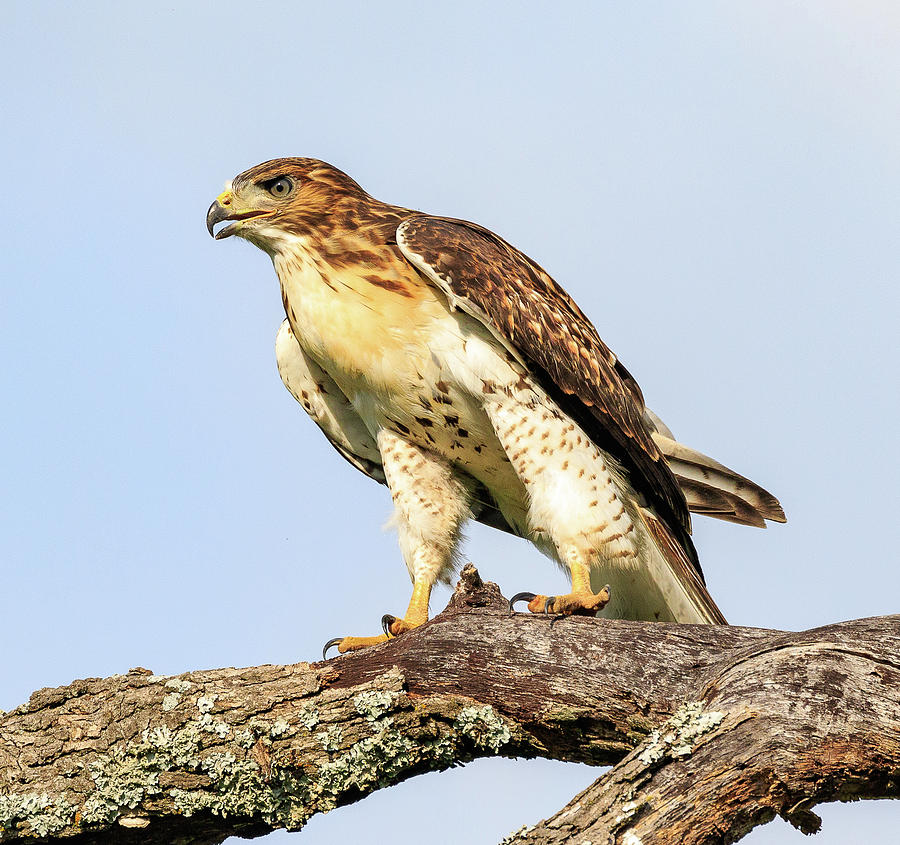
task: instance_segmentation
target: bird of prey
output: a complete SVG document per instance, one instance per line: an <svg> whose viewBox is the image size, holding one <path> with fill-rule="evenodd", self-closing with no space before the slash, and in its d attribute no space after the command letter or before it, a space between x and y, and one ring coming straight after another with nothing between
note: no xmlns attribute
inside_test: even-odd
<svg viewBox="0 0 900 845"><path fill-rule="evenodd" d="M216 239L238 235L269 254L278 276L286 318L276 338L276 360L285 385L346 460L391 490L402 555L412 580L412 596L404 617L383 616L381 635L332 639L341 653L383 642L426 622L432 585L451 576L463 524L471 518L527 539L569 572L572 589L565 595L519 594L532 612L592 614L639 620L726 624L707 590L690 535L690 510L739 523L764 526L766 520L784 521L783 510L771 494L719 463L677 442L660 420L647 409L636 381L606 345L578 306L540 266L496 234L474 223L426 214L378 201L338 168L308 157L267 161L236 176L208 209L207 228Z"/></svg>

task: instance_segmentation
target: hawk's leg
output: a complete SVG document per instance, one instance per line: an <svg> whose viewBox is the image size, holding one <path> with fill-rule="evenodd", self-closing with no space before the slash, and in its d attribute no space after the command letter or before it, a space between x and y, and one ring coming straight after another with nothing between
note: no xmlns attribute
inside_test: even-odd
<svg viewBox="0 0 900 845"><path fill-rule="evenodd" d="M604 452L588 438L581 428L524 376L522 382L494 391L485 401L485 409L510 464L524 487L527 510L524 534L535 542L553 548L557 560L568 569L571 577L571 593L553 596L519 593L510 604L525 599L531 612L559 615L595 614L611 600L609 587L605 586L595 593L591 586L591 573L602 559L625 567L635 560L634 527L618 487L615 470Z"/></svg>
<svg viewBox="0 0 900 845"><path fill-rule="evenodd" d="M395 508L393 521L398 530L400 548L413 583L413 592L406 614L400 619L386 614L382 620L384 631L382 635L367 637L345 637L335 642L340 653L363 648L384 642L426 622L431 591L437 580L449 578L453 565L453 556L459 541L461 526L470 515L471 483L457 474L449 462L394 432L384 429L378 433L377 444L382 457L386 480L390 489Z"/></svg>

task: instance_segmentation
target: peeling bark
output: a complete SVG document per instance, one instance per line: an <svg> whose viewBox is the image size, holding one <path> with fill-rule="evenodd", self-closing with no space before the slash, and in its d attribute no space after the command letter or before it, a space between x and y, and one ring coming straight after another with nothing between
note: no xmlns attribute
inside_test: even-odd
<svg viewBox="0 0 900 845"><path fill-rule="evenodd" d="M507 842L716 843L733 841L778 813L808 832L818 826L811 808L822 801L900 796L900 617L859 620L800 633L726 627L671 625L510 614L495 584L482 584L473 567L467 567L448 609L423 627L381 646L324 663L214 670L162 678L142 669L105 679L89 679L34 693L28 703L0 717L0 842L137 843L218 843L229 835L255 836L277 828L299 829L312 814L352 802L385 785L481 756L542 756L614 767L554 817L508 837Z"/></svg>

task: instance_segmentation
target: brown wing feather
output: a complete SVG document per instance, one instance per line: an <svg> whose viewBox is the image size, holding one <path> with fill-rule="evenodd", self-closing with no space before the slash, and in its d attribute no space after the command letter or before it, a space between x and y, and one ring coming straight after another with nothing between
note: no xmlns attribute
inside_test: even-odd
<svg viewBox="0 0 900 845"><path fill-rule="evenodd" d="M491 231L465 221L422 215L406 219L397 230L398 245L412 264L446 292L451 304L480 318L507 345L530 365L554 399L561 393L565 406L600 446L609 449L631 469L631 482L652 502L675 531L694 563L697 557L689 538L690 518L683 494L644 422L644 400L635 381L600 338L595 328L563 289L537 264Z"/></svg>

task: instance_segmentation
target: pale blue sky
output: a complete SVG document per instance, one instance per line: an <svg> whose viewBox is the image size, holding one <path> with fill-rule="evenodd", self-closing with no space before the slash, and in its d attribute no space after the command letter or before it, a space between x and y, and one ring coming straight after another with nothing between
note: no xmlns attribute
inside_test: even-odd
<svg viewBox="0 0 900 845"><path fill-rule="evenodd" d="M282 316L276 280L267 257L243 242L212 242L203 227L206 208L228 178L263 159L289 155L317 156L338 165L381 199L487 224L538 260L571 292L642 386L649 403L682 439L753 477L780 497L791 521L764 532L695 519L695 537L711 591L732 623L791 629L898 611L897 265L900 182L900 13L894 2L742 2L495 4L347 3L52 4L6 0L0 49L4 222L0 228L4 499L0 513L2 585L0 708L17 706L34 689L144 665L159 673L313 659L331 636L375 632L382 613L403 611L409 586L392 533L381 531L390 509L386 492L340 460L281 386L274 366L273 339ZM488 843L551 812L597 774L592 769L545 762L487 761L409 782L312 822L300 837L274 834L271 842L379 842L402 824L430 843ZM466 555L507 592L560 587L558 571L519 540L473 528ZM862 842L900 827L900 802L821 808L827 824L819 843ZM778 821L745 840L756 844L800 842L800 834Z"/></svg>

